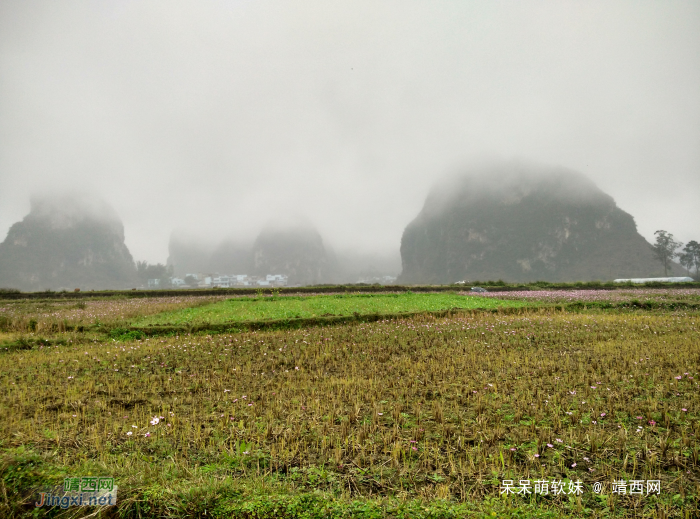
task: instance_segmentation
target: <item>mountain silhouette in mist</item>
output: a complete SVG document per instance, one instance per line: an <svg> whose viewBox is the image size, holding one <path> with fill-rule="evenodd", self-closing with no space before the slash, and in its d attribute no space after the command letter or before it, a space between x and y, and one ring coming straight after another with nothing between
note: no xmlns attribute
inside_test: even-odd
<svg viewBox="0 0 700 519"><path fill-rule="evenodd" d="M253 272L258 275L264 275L268 273L281 273L289 276L289 284L310 285L326 282L329 277L332 267L320 234L312 225L304 222L294 222L284 225L268 225L260 233L253 244L252 253L252 260Z"/></svg>
<svg viewBox="0 0 700 519"><path fill-rule="evenodd" d="M183 276L188 273L231 274L245 274L257 276L264 276L268 274L280 274L287 275L289 284L300 285L327 283L335 280L337 276L336 262L331 251L324 246L323 240L317 229L307 220L292 215L285 219L272 220L261 230L251 246L232 238L223 239L216 247L182 233L173 233L170 240L168 264L173 265L177 274Z"/></svg>
<svg viewBox="0 0 700 519"><path fill-rule="evenodd" d="M29 215L11 227L5 240L0 246L0 287L16 288L26 291L68 289L109 289L128 288L136 286L136 272L132 256L125 244L123 224L114 210L102 200L74 195L65 196L33 198Z"/></svg>
<svg viewBox="0 0 700 519"><path fill-rule="evenodd" d="M663 267L654 256L650 245L637 231L633 217L616 206L615 201L582 174L561 168L511 162L475 165L463 174L448 177L437 183L428 196L421 212L406 228L402 237L401 250L403 270L398 282L440 284L464 280L502 280L511 282L546 281L572 282L634 277L664 276ZM681 268L674 264L674 272L682 274Z"/></svg>

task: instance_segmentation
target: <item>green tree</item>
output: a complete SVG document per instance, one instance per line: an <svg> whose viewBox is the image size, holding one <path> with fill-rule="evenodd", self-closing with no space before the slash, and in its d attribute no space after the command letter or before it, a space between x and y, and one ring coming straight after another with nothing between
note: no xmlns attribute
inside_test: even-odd
<svg viewBox="0 0 700 519"><path fill-rule="evenodd" d="M700 244L695 240L688 242L680 255L681 264L687 268L690 273L694 267L695 271L695 276L696 278L700 277Z"/></svg>
<svg viewBox="0 0 700 519"><path fill-rule="evenodd" d="M657 257L664 267L665 276L668 276L668 271L674 258L678 256L676 250L682 246L682 242L675 242L673 235L663 230L658 230L654 233L656 237L656 242L652 247Z"/></svg>

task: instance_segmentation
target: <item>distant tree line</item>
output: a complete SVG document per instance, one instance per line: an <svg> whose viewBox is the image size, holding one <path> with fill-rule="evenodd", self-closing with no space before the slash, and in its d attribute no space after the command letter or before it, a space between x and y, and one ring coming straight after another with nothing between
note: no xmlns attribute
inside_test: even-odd
<svg viewBox="0 0 700 519"><path fill-rule="evenodd" d="M664 267L665 276L668 276L668 272L671 265L671 261L675 258L679 258L681 265L685 267L691 274L694 270L696 278L700 277L700 245L696 240L689 241L681 251L683 244L675 240L673 235L664 230L655 231L656 241L652 247L657 257Z"/></svg>

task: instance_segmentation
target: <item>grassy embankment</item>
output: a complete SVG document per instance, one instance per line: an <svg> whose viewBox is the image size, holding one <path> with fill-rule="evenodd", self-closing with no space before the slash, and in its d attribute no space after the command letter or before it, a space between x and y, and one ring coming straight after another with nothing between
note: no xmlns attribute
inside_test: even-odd
<svg viewBox="0 0 700 519"><path fill-rule="evenodd" d="M431 316L291 330L208 335L194 334L116 342L95 336L82 344L69 343L0 354L0 438L3 454L0 516L31 516L31 486L59 482L67 475L114 475L120 488L118 507L103 511L105 515L132 517L349 517L458 517L496 514L540 517L581 516L616 517L697 512L700 476L698 362L698 313L629 311L568 313L543 309L521 315L488 313L437 318ZM501 497L498 491L504 479L583 481L582 496ZM272 315L293 311L332 313L328 300L351 312L344 298L307 302L280 299L276 301L250 301L238 318L272 318L266 305L281 306ZM611 494L611 481L661 479L660 497ZM169 322L175 314L229 320L233 302L220 302L198 308L193 315L180 309L158 318ZM606 485L598 496L590 488L598 480ZM74 509L70 512L87 515L94 509ZM83 333L57 334L79 340Z"/></svg>

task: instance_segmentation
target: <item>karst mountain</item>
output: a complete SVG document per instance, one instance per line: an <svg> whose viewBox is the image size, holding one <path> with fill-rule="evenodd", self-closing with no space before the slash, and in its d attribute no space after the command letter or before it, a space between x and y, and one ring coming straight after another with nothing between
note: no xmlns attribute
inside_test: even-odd
<svg viewBox="0 0 700 519"><path fill-rule="evenodd" d="M16 288L24 291L90 289L114 289L135 287L137 282L134 261L124 241L124 227L116 212L103 200L85 196L64 195L54 196L34 197L31 201L30 213L22 220L12 225L4 242L0 244L0 287Z"/></svg>
<svg viewBox="0 0 700 519"><path fill-rule="evenodd" d="M420 213L405 229L401 240L402 273L398 281L405 283L445 284L463 280L502 280L512 282L550 281L554 282L605 281L621 278L664 276L663 267L655 257L650 244L637 231L633 217L618 207L612 197L605 193L583 174L564 168L505 161L473 166L458 174L443 178L431 190Z"/></svg>

